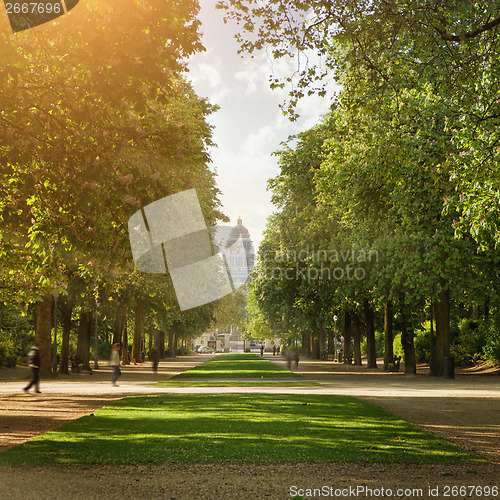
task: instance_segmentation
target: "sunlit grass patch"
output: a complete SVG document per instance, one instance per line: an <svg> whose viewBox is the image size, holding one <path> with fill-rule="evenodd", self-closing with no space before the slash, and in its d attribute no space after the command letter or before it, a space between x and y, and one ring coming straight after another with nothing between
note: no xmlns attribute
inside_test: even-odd
<svg viewBox="0 0 500 500"><path fill-rule="evenodd" d="M171 378L173 379L184 378L216 378L220 379L245 378L265 378L300 377L300 376L254 354L220 354L212 359Z"/></svg>
<svg viewBox="0 0 500 500"><path fill-rule="evenodd" d="M321 384L315 382L295 381L251 380L174 380L161 381L154 385L165 387L253 387L257 386L268 387L295 387L316 386L320 386Z"/></svg>
<svg viewBox="0 0 500 500"><path fill-rule="evenodd" d="M322 395L212 394L177 394L169 395L128 397L94 412L94 416L86 416L0 454L0 464L118 464L210 462L324 462L347 461L423 463L456 463L478 461L478 457L449 443L378 408L351 397Z"/></svg>

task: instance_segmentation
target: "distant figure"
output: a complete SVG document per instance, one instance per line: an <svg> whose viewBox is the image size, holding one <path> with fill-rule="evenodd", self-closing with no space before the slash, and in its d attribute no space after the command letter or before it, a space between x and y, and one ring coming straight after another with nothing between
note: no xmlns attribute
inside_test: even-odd
<svg viewBox="0 0 500 500"><path fill-rule="evenodd" d="M277 346L273 345L273 356L277 355L276 354L276 347Z"/></svg>
<svg viewBox="0 0 500 500"><path fill-rule="evenodd" d="M36 393L42 393L39 389L39 373L41 360L37 342L35 342L31 348L28 354L29 367L31 368L32 374L32 379L30 383L23 389L27 393L33 385Z"/></svg>
<svg viewBox="0 0 500 500"><path fill-rule="evenodd" d="M112 386L118 386L117 381L121 374L120 363L119 352L121 345L120 343L115 343L112 347L112 351L110 361L110 366L113 367Z"/></svg>
<svg viewBox="0 0 500 500"><path fill-rule="evenodd" d="M261 345L260 350L261 357L263 357L264 351L264 345Z"/></svg>
<svg viewBox="0 0 500 500"><path fill-rule="evenodd" d="M153 372L156 374L158 370L158 366L160 358L160 352L158 348L159 347L153 347L150 352L150 358L153 364Z"/></svg>
<svg viewBox="0 0 500 500"><path fill-rule="evenodd" d="M277 348L277 349L276 351L278 356L280 353L280 345L278 345Z"/></svg>
<svg viewBox="0 0 500 500"><path fill-rule="evenodd" d="M299 351L296 349L288 349L288 348L282 352L286 360L288 370L291 370L292 366L292 362L295 362L295 368L298 368L299 358Z"/></svg>

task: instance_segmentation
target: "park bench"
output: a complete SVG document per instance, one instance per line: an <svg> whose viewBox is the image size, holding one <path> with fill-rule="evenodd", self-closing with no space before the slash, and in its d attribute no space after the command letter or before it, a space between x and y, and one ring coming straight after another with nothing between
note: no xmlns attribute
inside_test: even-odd
<svg viewBox="0 0 500 500"><path fill-rule="evenodd" d="M71 372L74 373L80 373L81 371L79 364L79 360L77 356L70 356L69 358L71 365Z"/></svg>
<svg viewBox="0 0 500 500"><path fill-rule="evenodd" d="M393 360L388 363L388 371L391 372L399 372L400 368L400 363L402 358L401 356L397 356L393 358Z"/></svg>
<svg viewBox="0 0 500 500"><path fill-rule="evenodd" d="M81 362L79 358L75 355L76 356L70 356L69 358L71 365L71 373L81 373L84 366L80 366ZM90 367L85 370L89 375L93 375L93 371Z"/></svg>

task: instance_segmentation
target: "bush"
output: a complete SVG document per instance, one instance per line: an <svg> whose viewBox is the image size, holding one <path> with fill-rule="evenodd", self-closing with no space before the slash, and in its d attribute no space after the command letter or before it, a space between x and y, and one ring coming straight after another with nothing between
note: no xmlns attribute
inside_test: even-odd
<svg viewBox="0 0 500 500"><path fill-rule="evenodd" d="M193 352L191 348L187 346L181 346L177 348L177 355L181 355L180 356L184 355L188 355L193 354Z"/></svg>
<svg viewBox="0 0 500 500"><path fill-rule="evenodd" d="M394 338L393 344L393 348L394 356L400 356L404 357L404 352L401 341L401 333L398 333Z"/></svg>
<svg viewBox="0 0 500 500"><path fill-rule="evenodd" d="M12 350L12 346L1 342L0 347L0 366L8 367L11 368L16 366L18 358L16 354Z"/></svg>
<svg viewBox="0 0 500 500"><path fill-rule="evenodd" d="M431 346L430 329L430 321L426 321L421 325L421 329L415 331L415 336L414 340L416 361L418 363L429 363L430 361Z"/></svg>
<svg viewBox="0 0 500 500"><path fill-rule="evenodd" d="M479 322L467 319L462 319L458 325L459 332L451 348L451 352L454 356L458 365L471 365L483 361L485 357L484 352L484 348L486 344L486 334L490 327L490 321Z"/></svg>
<svg viewBox="0 0 500 500"><path fill-rule="evenodd" d="M6 366L10 368L15 368L18 360L17 355L13 354L9 354L6 358L5 365Z"/></svg>
<svg viewBox="0 0 500 500"><path fill-rule="evenodd" d="M0 366L4 366L5 362L6 364L7 354L8 356L7 348L5 345L1 344L0 345Z"/></svg>
<svg viewBox="0 0 500 500"><path fill-rule="evenodd" d="M500 331L491 323L484 333L485 339L485 345L483 349L484 354L487 359L494 364L500 364Z"/></svg>

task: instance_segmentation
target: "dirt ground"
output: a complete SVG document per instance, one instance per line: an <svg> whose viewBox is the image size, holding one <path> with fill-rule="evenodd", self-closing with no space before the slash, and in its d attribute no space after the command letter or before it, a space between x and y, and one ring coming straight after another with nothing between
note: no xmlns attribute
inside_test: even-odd
<svg viewBox="0 0 500 500"><path fill-rule="evenodd" d="M0 451L88 413L115 399L131 394L143 394L165 392L239 392L348 394L382 407L404 419L471 450L487 459L489 463L469 465L377 464L349 463L327 464L203 464L103 467L41 467L26 469L0 466L0 499L90 498L217 499L268 499L292 498L297 493L306 498L500 498L500 494L481 486L499 486L500 464L500 374L486 370L458 371L455 380L428 378L425 366L414 376L318 361L301 361L298 371L308 379L320 382L322 386L303 388L159 388L152 386L157 379L164 379L206 360L211 356L193 356L161 361L159 374L155 377L147 364L124 368L119 387L111 387L109 368L103 367L91 376L85 373L41 381L42 394L25 394L21 389L29 375L28 369L0 370Z"/></svg>

